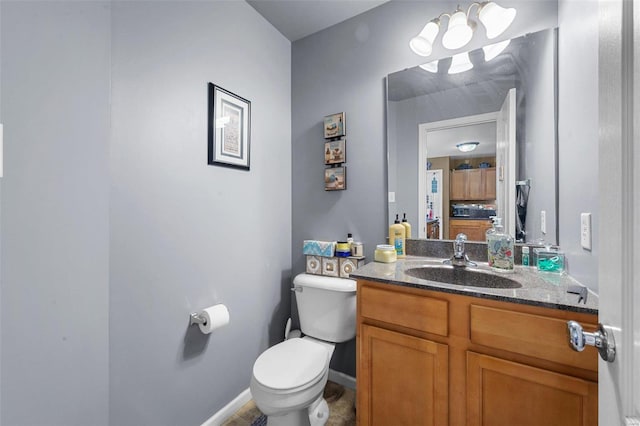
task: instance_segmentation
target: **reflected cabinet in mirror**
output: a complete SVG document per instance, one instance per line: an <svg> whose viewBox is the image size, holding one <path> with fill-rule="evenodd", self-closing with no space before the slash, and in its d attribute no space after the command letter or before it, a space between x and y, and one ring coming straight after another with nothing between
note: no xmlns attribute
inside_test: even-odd
<svg viewBox="0 0 640 426"><path fill-rule="evenodd" d="M387 114L388 186L390 195L388 207L389 221L405 213L420 238L454 239L459 232L465 233L470 240L485 241L485 231L491 227L491 216L500 217L504 228L520 242L535 243L545 242L558 244L557 202L557 28L526 35L469 52L465 67L456 67L457 60L446 58L390 74L387 78Z"/></svg>

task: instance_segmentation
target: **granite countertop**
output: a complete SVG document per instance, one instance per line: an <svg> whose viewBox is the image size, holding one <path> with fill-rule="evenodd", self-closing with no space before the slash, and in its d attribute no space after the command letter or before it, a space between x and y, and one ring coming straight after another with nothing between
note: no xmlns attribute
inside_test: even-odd
<svg viewBox="0 0 640 426"><path fill-rule="evenodd" d="M473 217L455 216L450 216L450 219L459 220L471 220L488 221L488 222L492 220L488 218L477 217Z"/></svg>
<svg viewBox="0 0 640 426"><path fill-rule="evenodd" d="M427 224L437 222L439 222L439 219L437 218L435 219L427 219L426 222Z"/></svg>
<svg viewBox="0 0 640 426"><path fill-rule="evenodd" d="M442 259L414 256L408 256L404 259L400 259L395 263L385 263L371 262L351 273L349 278L362 279L388 284L463 295L563 310L598 315L598 296L589 290L586 303L578 301L580 297L576 294L567 293L568 286L581 286L577 281L567 274L541 273L534 268L516 265L514 273L504 274L492 272L487 263L478 262L478 266L470 268L478 270L517 281L523 287L506 289L482 287L476 287L442 283L413 277L404 272L409 269L424 266L436 266L442 264Z"/></svg>

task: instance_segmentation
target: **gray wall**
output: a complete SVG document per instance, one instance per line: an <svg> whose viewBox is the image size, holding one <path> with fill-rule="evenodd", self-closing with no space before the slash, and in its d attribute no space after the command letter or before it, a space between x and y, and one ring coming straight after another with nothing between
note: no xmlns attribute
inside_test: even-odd
<svg viewBox="0 0 640 426"><path fill-rule="evenodd" d="M387 192L385 126L385 78L387 74L423 63L425 59L414 54L408 47L409 40L419 32L427 21L445 11L455 10L457 2L394 1L383 5L330 28L292 43L292 139L293 161L292 201L293 205L292 264L294 274L305 270L301 247L303 239L343 239L348 231L365 244L365 254L371 259L376 244L384 243L387 233ZM324 116L340 111L346 111L348 190L338 192L323 192L322 120ZM502 35L506 38L557 26L557 2L521 2L507 1L500 4L506 7L514 5L519 9L514 24ZM355 375L355 345L348 344L337 350L331 367ZM469 50L487 43L481 32L469 45ZM451 55L438 45L429 60Z"/></svg>
<svg viewBox="0 0 640 426"><path fill-rule="evenodd" d="M579 8L573 1L561 0L559 4L559 22L560 26L559 39L559 130L560 148L559 157L560 201L559 206L560 244L567 254L570 273L580 281L594 290L598 291L598 233L599 219L601 214L598 210L598 132L598 2L593 0L580 2ZM592 252L582 249L580 243L580 216L582 212L592 212ZM613 210L619 206L610 206Z"/></svg>
<svg viewBox="0 0 640 426"><path fill-rule="evenodd" d="M281 339L290 304L291 220L291 70L290 43L245 2L1 2L2 119L5 124L5 176L1 181L2 377L0 409L2 425L152 425L200 424L248 387L253 363L265 348ZM252 101L251 172L207 166L207 81L214 82ZM188 324L189 313L216 303L227 304L232 324L206 337Z"/></svg>
<svg viewBox="0 0 640 426"><path fill-rule="evenodd" d="M245 2L117 2L113 4L113 74L111 167L110 324L110 423L116 425L199 425L248 387L254 361L269 345L281 340L289 310L291 246L290 43ZM252 101L251 171L207 166L207 85L208 80ZM217 303L227 304L232 324L206 336L188 325L189 313Z"/></svg>
<svg viewBox="0 0 640 426"><path fill-rule="evenodd" d="M527 208L526 227L526 242L535 242L542 238L547 242L558 243L556 236L556 180L555 165L556 155L554 142L556 135L555 116L555 98L549 95L554 93L555 75L555 39L552 31L536 34L532 44L530 65L526 83L525 107L526 113L524 131L519 142L518 150L523 151L525 160L521 159L521 174L518 179L531 179ZM546 211L546 234L541 233L541 211Z"/></svg>
<svg viewBox="0 0 640 426"><path fill-rule="evenodd" d="M108 2L21 2L3 1L1 6L2 118L5 125L4 175L2 179L1 256L2 381L1 420L3 425L108 425L108 305L109 186L108 169L110 42L110 13Z"/></svg>

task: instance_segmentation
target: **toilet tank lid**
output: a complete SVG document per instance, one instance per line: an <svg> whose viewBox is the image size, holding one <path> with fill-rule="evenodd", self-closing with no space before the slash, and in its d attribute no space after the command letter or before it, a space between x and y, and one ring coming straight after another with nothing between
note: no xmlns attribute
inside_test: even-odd
<svg viewBox="0 0 640 426"><path fill-rule="evenodd" d="M351 279L343 278L331 277L308 274L303 273L296 276L293 281L295 286L310 287L335 291L344 292L356 292L356 281Z"/></svg>

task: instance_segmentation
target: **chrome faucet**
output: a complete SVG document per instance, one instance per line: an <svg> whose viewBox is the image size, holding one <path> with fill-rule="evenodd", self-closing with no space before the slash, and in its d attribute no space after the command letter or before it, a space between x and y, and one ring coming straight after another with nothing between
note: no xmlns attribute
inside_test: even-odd
<svg viewBox="0 0 640 426"><path fill-rule="evenodd" d="M456 238L453 244L454 246L454 251L453 256L449 259L445 260L443 263L452 265L456 267L477 266L475 262L470 261L465 251L464 243L467 241L467 236L463 233L459 233Z"/></svg>

